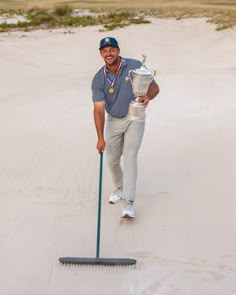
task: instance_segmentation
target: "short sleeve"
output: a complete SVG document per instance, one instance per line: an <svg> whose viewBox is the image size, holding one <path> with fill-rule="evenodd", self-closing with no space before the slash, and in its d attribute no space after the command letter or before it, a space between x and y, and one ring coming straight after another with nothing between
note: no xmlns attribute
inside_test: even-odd
<svg viewBox="0 0 236 295"><path fill-rule="evenodd" d="M92 81L91 87L92 91L92 98L93 102L104 101L105 97L104 90L103 79L99 78L99 76L100 75L96 74Z"/></svg>

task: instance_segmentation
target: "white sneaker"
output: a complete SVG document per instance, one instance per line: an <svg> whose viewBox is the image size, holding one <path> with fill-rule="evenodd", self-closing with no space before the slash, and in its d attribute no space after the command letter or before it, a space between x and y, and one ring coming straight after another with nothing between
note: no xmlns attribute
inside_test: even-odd
<svg viewBox="0 0 236 295"><path fill-rule="evenodd" d="M129 205L124 205L122 212L122 218L133 218L135 217L133 204L127 204Z"/></svg>
<svg viewBox="0 0 236 295"><path fill-rule="evenodd" d="M111 204L115 204L117 202L122 199L123 195L122 191L118 189L119 190L117 190L110 195L108 203L109 202Z"/></svg>

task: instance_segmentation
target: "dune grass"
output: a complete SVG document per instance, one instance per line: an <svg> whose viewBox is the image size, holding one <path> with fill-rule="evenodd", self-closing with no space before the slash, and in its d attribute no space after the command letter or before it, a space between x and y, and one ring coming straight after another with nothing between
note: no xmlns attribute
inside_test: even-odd
<svg viewBox="0 0 236 295"><path fill-rule="evenodd" d="M148 15L150 16L151 15L155 17L162 18L174 18L178 20L182 19L191 18L195 18L204 17L208 19L208 22L212 23L216 25L216 30L221 30L235 27L236 25L236 10L231 9L233 10L215 8L211 8L207 7L208 8L192 7L163 7L161 8L148 11Z"/></svg>
<svg viewBox="0 0 236 295"><path fill-rule="evenodd" d="M133 24L150 23L150 17L163 18L172 18L179 19L195 17L206 17L208 21L216 24L216 30L222 30L236 26L236 1L226 0L225 1L219 0L172 0L168 1L160 0L85 0L76 1L46 0L37 1L31 0L0 0L0 14L6 13L10 15L17 14L24 15L27 21L16 24L8 24L4 23L0 24L0 31L19 30L29 30L39 28L48 28L71 27L98 25L102 25L105 30L112 30ZM88 9L102 14L82 16L72 16L71 14L74 8Z"/></svg>
<svg viewBox="0 0 236 295"><path fill-rule="evenodd" d="M23 14L28 20L24 22L20 22L16 24L8 24L6 23L0 24L0 32L8 31L13 30L22 30L26 31L38 28L49 28L73 27L84 26L99 25L103 26L104 30L113 30L117 28L121 28L133 24L150 23L149 20L144 19L144 16L138 16L137 14L127 10L112 11L102 14L98 14L95 16L90 15L80 16L71 16L72 9L69 7L61 7L57 6L50 12L44 8L34 8L27 11L27 12L18 10L17 14Z"/></svg>

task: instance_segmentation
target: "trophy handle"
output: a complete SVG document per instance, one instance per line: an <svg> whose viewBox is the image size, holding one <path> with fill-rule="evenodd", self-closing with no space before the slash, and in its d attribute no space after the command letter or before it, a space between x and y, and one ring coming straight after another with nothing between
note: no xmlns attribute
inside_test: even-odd
<svg viewBox="0 0 236 295"><path fill-rule="evenodd" d="M130 81L133 86L133 84L132 75L131 75L133 72L133 70L129 70L128 75Z"/></svg>
<svg viewBox="0 0 236 295"><path fill-rule="evenodd" d="M154 69L152 72L151 81L152 81L156 74L156 71Z"/></svg>

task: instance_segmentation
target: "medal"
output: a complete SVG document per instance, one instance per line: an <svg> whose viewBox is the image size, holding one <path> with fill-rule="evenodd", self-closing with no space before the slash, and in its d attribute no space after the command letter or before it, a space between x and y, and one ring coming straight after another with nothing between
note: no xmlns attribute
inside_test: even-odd
<svg viewBox="0 0 236 295"><path fill-rule="evenodd" d="M108 90L109 93L112 94L114 93L114 86L113 86L115 83L116 78L118 74L122 64L122 63L121 59L117 70L115 74L115 78L114 76L113 81L112 79L108 77L108 72L109 72L106 68L106 66L104 66L104 75L108 82L109 82L110 86Z"/></svg>
<svg viewBox="0 0 236 295"><path fill-rule="evenodd" d="M114 88L112 87L110 87L108 91L109 91L110 94L114 93Z"/></svg>

